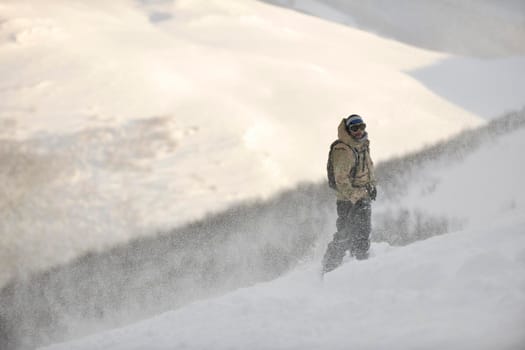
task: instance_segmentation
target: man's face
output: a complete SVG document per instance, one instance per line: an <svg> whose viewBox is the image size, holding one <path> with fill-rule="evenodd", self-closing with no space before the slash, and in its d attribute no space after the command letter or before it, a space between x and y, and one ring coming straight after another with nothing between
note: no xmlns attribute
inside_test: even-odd
<svg viewBox="0 0 525 350"><path fill-rule="evenodd" d="M349 131L351 135L352 136L357 139L363 138L366 127L366 124L362 123L358 124L356 124L349 127Z"/></svg>

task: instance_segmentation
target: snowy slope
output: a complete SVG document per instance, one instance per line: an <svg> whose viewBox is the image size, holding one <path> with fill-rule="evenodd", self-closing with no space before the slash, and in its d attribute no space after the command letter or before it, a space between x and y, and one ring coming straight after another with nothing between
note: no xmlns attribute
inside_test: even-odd
<svg viewBox="0 0 525 350"><path fill-rule="evenodd" d="M413 150L525 104L523 58L479 60L426 51L372 34L248 0L210 1L79 1L50 0L43 2L21 0L0 2L0 240L0 286L13 276L22 280L35 269L43 270L69 261L90 251L101 251L139 236L153 235L248 199L265 198L303 181L317 181L324 178L326 148L335 136L339 119L354 111L365 115L373 141L374 158L378 161ZM513 208L512 201L502 207Z"/></svg>
<svg viewBox="0 0 525 350"><path fill-rule="evenodd" d="M525 242L522 228L525 223L523 216L505 216L484 229L465 231L435 238L403 248L389 249L376 245L377 256L366 262L350 262L326 277L322 284L316 279L317 265L295 272L274 282L236 291L221 298L195 303L180 310L166 313L153 319L125 328L101 334L75 342L45 348L50 350L103 349L229 349L233 348L266 349L382 349L518 349L525 341L523 333L525 296L524 286ZM493 238L497 231L498 239Z"/></svg>
<svg viewBox="0 0 525 350"><path fill-rule="evenodd" d="M43 2L24 0L0 3L0 156L3 166L0 172L1 207L0 281L64 262L90 250L99 250L137 236L180 225L243 200L269 196L302 181L316 181L324 177L326 148L335 136L339 119L355 111L364 114L374 141L374 155L377 161L411 150L482 122L481 117L433 93L410 73L434 65L450 56L421 50L360 31L253 1L94 1L90 2L50 0ZM493 110L504 110L515 105L497 102ZM455 67L446 67L449 76L454 76ZM487 96L479 96L479 101L491 101Z"/></svg>
<svg viewBox="0 0 525 350"><path fill-rule="evenodd" d="M253 349L345 349L349 348L370 349L520 349L525 343L523 328L525 321L525 237L522 232L525 221L525 188L520 184L525 175L522 153L525 142L525 131L521 129L484 146L461 161L438 163L422 171L436 180L434 191L427 191L426 177L414 182L403 201L417 203L426 210L432 212L444 211L469 220L462 230L415 243L405 247L392 248L383 243L372 245L373 257L366 261L349 261L340 268L328 274L322 282L318 278L318 261L312 262L274 281L238 290L225 296L196 303L125 328L103 333L73 342L45 348L49 350L69 349L210 349L248 348Z"/></svg>
<svg viewBox="0 0 525 350"><path fill-rule="evenodd" d="M520 0L505 0L501 1L487 0L466 1L434 0L420 0L416 2L409 0L369 0L365 2L356 0L261 0L266 2L290 8L329 20L355 27L419 47L461 55L479 57L507 57L525 54L525 3Z"/></svg>
<svg viewBox="0 0 525 350"><path fill-rule="evenodd" d="M365 2L356 0L262 0L262 1L293 9L331 21L370 32L418 47L458 55L445 58L436 64L410 72L414 77L438 95L471 112L486 119L490 119L512 109L519 109L523 106L522 91L525 87L525 2L518 0L494 1L490 0L468 1L436 1L432 0L408 1L369 0ZM479 96L491 96L485 100Z"/></svg>

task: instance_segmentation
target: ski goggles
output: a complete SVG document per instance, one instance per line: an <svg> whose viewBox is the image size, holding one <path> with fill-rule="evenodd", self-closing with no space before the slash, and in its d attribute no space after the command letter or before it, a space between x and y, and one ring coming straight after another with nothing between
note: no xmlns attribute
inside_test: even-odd
<svg viewBox="0 0 525 350"><path fill-rule="evenodd" d="M350 131L355 132L356 132L360 130L365 130L366 126L366 124L364 123L360 124L350 126Z"/></svg>

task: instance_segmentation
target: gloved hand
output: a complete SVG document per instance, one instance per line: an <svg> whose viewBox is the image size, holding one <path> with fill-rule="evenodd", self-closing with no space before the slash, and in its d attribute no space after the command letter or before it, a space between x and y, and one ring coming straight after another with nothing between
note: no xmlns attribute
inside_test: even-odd
<svg viewBox="0 0 525 350"><path fill-rule="evenodd" d="M377 192L376 186L369 184L366 187L368 194L371 200L376 200Z"/></svg>
<svg viewBox="0 0 525 350"><path fill-rule="evenodd" d="M368 190L364 187L357 187L359 188L354 188L349 197L349 200L353 203L351 204L355 204L360 200L366 197Z"/></svg>

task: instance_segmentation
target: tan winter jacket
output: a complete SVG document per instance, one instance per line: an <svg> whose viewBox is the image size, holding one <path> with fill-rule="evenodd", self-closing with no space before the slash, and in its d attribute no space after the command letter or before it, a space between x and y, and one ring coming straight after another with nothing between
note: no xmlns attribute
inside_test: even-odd
<svg viewBox="0 0 525 350"><path fill-rule="evenodd" d="M336 144L332 152L332 161L334 172L335 181L337 186L337 199L355 203L359 200L369 197L366 187L367 183L375 186L374 166L369 151L369 141L366 137L362 140L357 140L350 135L345 126L345 120L343 119L338 128L338 140L342 142ZM356 166L354 177L352 169Z"/></svg>

